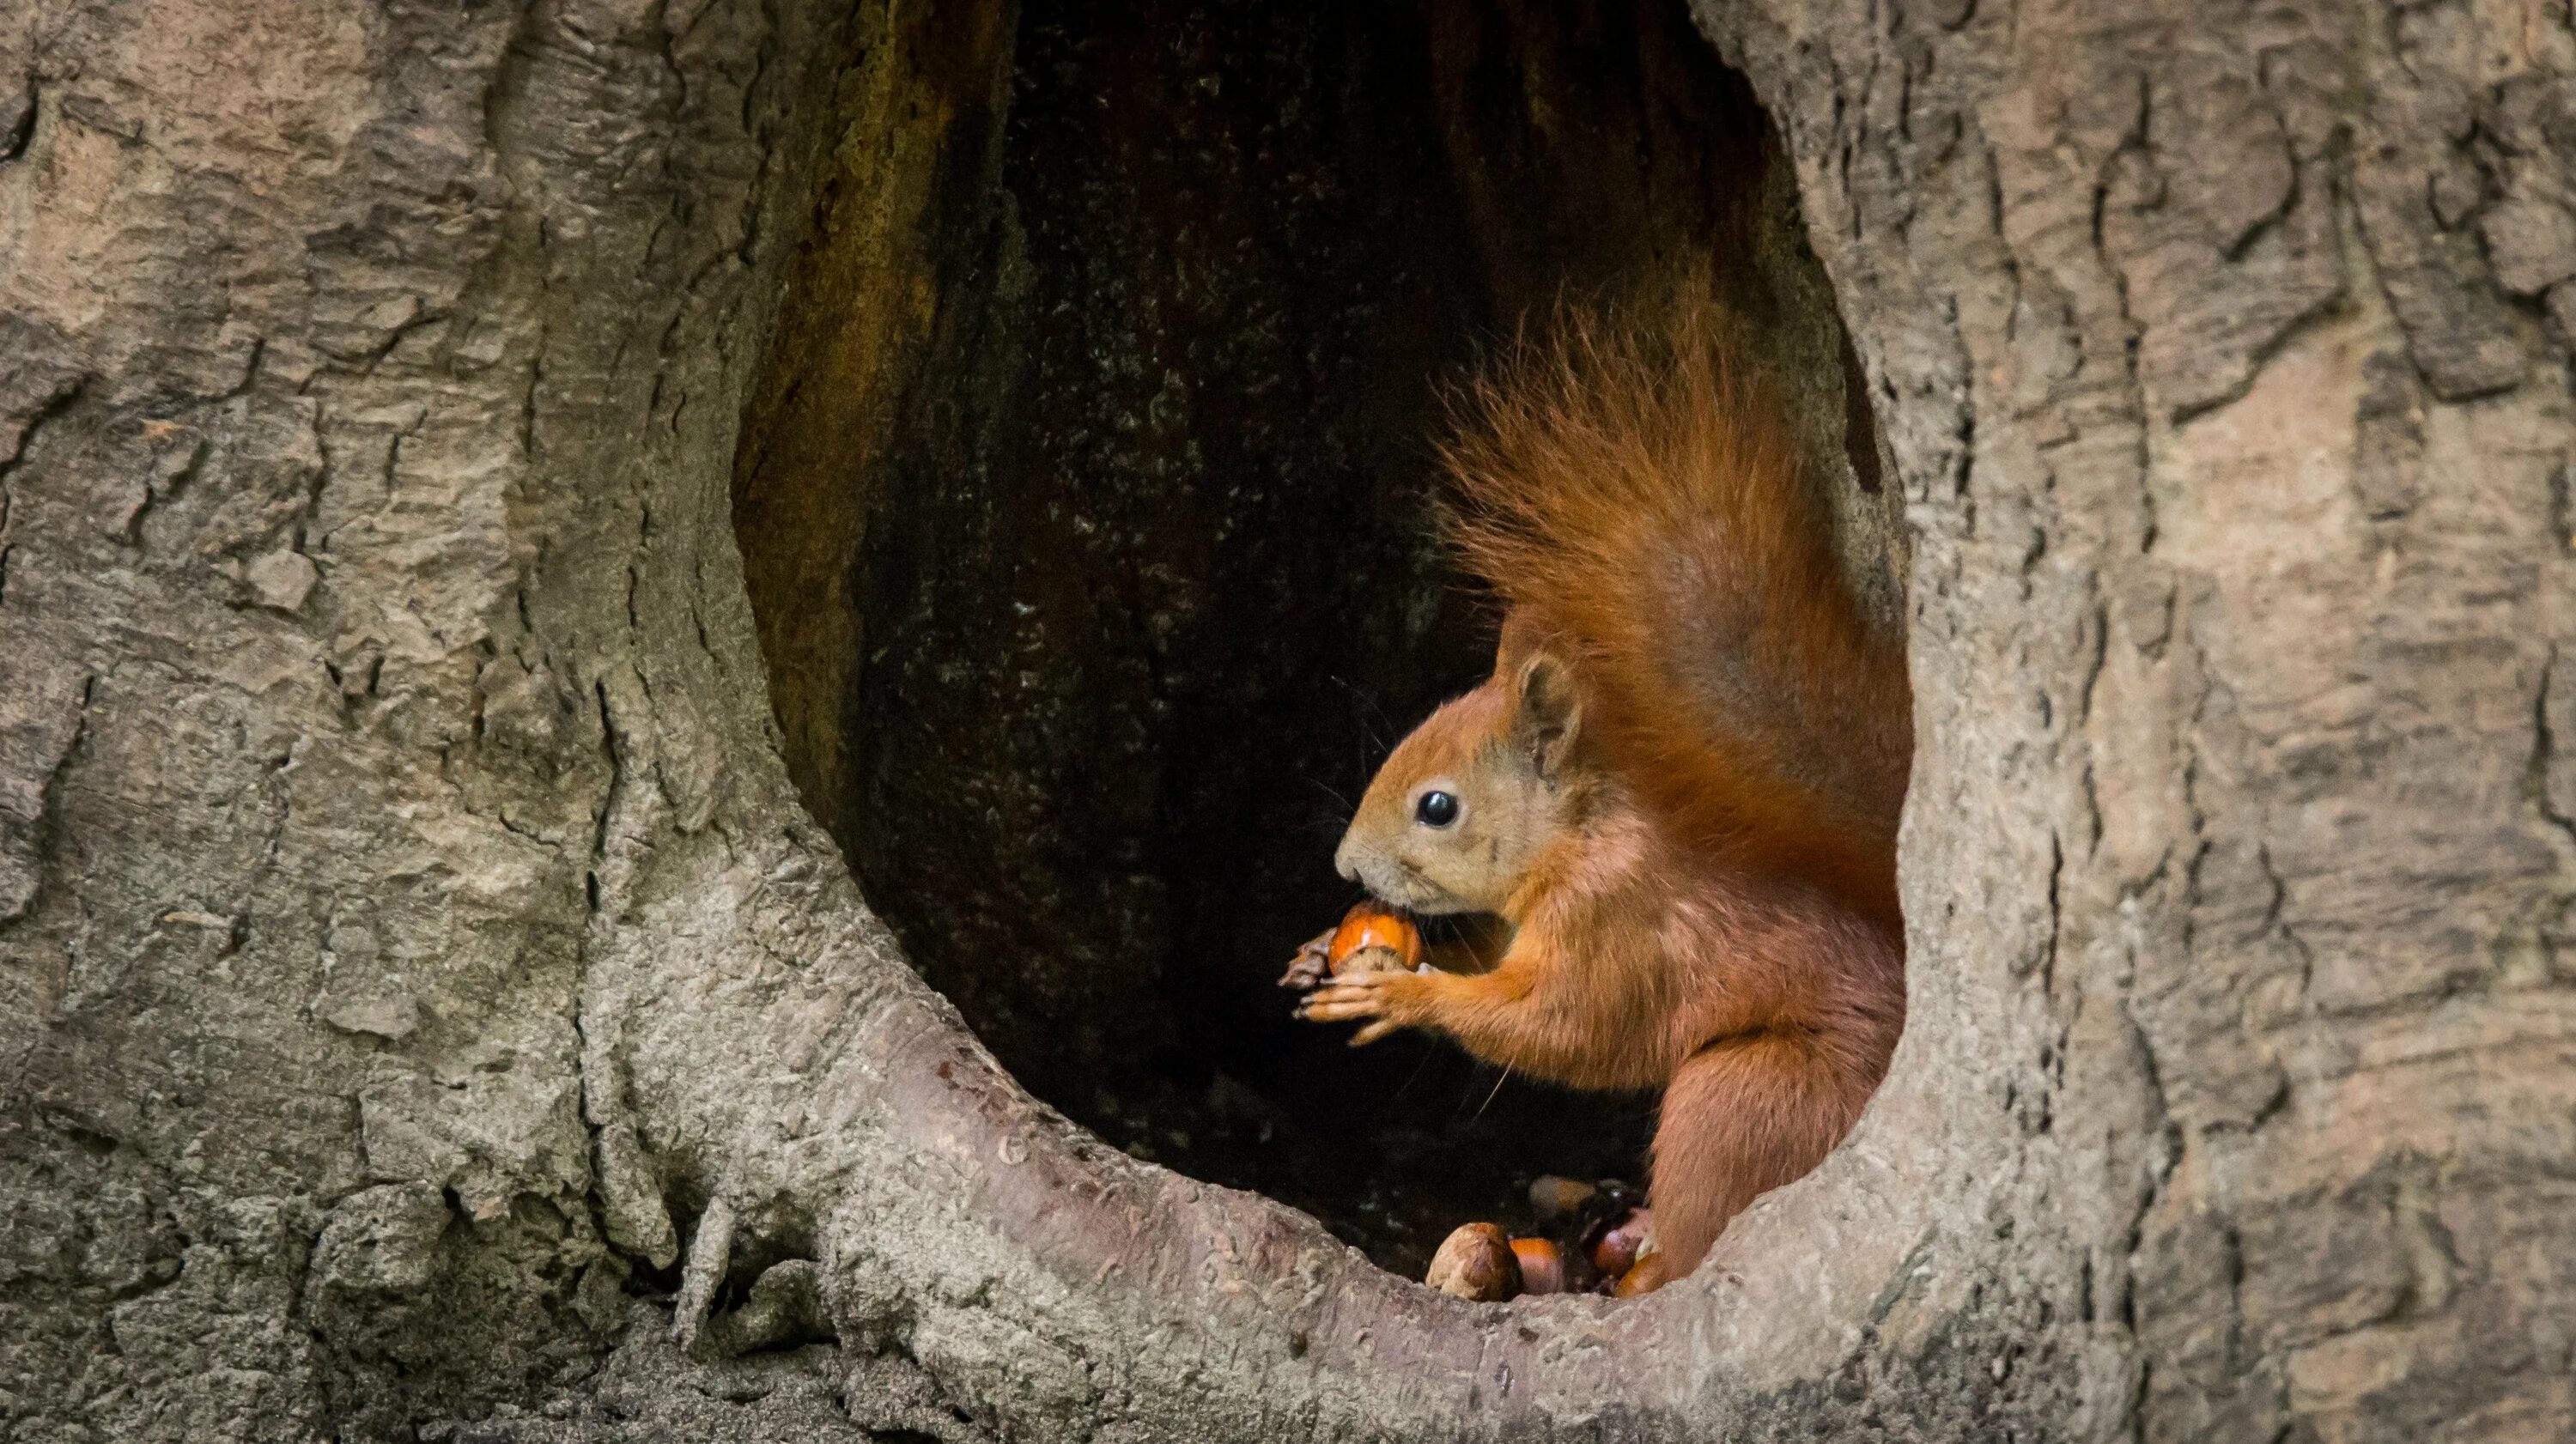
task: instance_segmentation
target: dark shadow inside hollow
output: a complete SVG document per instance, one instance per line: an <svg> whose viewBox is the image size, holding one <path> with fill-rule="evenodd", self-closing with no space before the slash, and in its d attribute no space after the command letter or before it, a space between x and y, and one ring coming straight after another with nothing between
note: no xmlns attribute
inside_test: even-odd
<svg viewBox="0 0 2576 1444"><path fill-rule="evenodd" d="M1494 620L1446 565L1432 507L1442 391L1524 318L1680 259L1708 255L1787 383L1867 594L1884 611L1894 594L1893 534L1868 415L1765 119L1675 1L1285 5L1214 0L1027 4L896 8L851 68L831 134L819 139L812 208L737 462L736 521L790 770L914 961L1028 1087L1115 1144L1199 1178L1262 1191L1308 1209L1387 1266L1415 1272L1452 1223L1511 1216L1535 1173L1641 1178L1654 1099L1576 1095L1502 1076L1439 1042L1406 1036L1354 1053L1341 1030L1297 1023L1274 980L1294 949L1355 897L1329 863L1347 809L1394 738L1486 670Z"/></svg>

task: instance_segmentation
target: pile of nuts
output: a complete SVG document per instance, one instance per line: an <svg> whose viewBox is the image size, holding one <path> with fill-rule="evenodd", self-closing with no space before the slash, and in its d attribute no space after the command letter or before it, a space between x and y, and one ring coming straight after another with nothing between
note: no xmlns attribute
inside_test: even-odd
<svg viewBox="0 0 2576 1444"><path fill-rule="evenodd" d="M1635 1205L1627 1186L1608 1179L1596 1185L1545 1175L1531 1184L1530 1200L1541 1221L1542 1234L1515 1238L1494 1223L1468 1223L1452 1231L1435 1254L1424 1280L1429 1287L1470 1301L1491 1302L1526 1295L1589 1291L1627 1297L1649 1290L1664 1280L1650 1237L1651 1211Z"/></svg>

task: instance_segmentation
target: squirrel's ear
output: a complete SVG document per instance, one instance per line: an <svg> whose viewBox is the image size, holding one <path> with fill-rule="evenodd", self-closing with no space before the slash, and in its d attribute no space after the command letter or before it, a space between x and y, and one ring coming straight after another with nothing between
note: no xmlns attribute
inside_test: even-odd
<svg viewBox="0 0 2576 1444"><path fill-rule="evenodd" d="M1541 778L1553 781L1558 777L1577 734L1582 706L1570 670L1559 657L1540 649L1523 659L1516 677L1515 738Z"/></svg>

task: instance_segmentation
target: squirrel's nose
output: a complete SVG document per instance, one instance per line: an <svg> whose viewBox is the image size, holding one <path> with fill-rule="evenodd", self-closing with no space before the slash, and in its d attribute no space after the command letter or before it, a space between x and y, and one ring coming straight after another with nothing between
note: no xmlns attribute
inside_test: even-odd
<svg viewBox="0 0 2576 1444"><path fill-rule="evenodd" d="M1357 850L1347 834L1337 848L1334 857L1334 865L1337 872L1345 881L1359 882Z"/></svg>

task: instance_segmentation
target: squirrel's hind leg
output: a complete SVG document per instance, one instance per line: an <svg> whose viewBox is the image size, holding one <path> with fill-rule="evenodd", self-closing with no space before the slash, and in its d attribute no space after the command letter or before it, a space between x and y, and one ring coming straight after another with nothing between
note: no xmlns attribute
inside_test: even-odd
<svg viewBox="0 0 2576 1444"><path fill-rule="evenodd" d="M1655 1243L1667 1279L1682 1277L1696 1267L1730 1219L1759 1195L1808 1173L1841 1140L1868 1094L1863 1087L1856 1098L1807 1041L1784 1034L1755 1034L1711 1043L1683 1062L1665 1089L1653 1145L1649 1203L1653 1211Z"/></svg>

